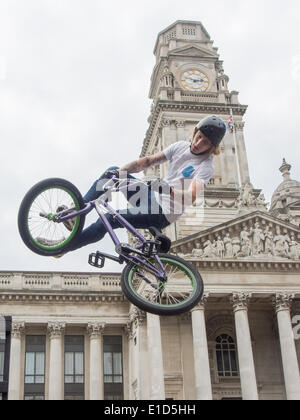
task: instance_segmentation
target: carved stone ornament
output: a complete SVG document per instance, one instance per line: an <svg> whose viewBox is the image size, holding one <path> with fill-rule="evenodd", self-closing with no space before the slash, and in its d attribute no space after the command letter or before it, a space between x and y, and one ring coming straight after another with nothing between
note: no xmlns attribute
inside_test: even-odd
<svg viewBox="0 0 300 420"><path fill-rule="evenodd" d="M160 128L162 128L169 127L171 123L171 120L166 118L163 118L160 123Z"/></svg>
<svg viewBox="0 0 300 420"><path fill-rule="evenodd" d="M296 233L286 228L264 220L256 219L233 228L223 229L222 231L211 234L196 243L190 253L179 252L177 255L183 258L200 259L250 259L285 260L300 260L300 244L297 240Z"/></svg>
<svg viewBox="0 0 300 420"><path fill-rule="evenodd" d="M251 296L251 294L243 293L234 293L231 297L230 299L233 307L234 312L241 310L248 310L248 307Z"/></svg>
<svg viewBox="0 0 300 420"><path fill-rule="evenodd" d="M134 307L130 312L129 316L131 327L131 328L135 327L136 328L144 323L146 319L146 312L139 309L140 308Z"/></svg>
<svg viewBox="0 0 300 420"><path fill-rule="evenodd" d="M60 338L64 332L66 325L64 322L49 322L47 326L47 329L50 339Z"/></svg>
<svg viewBox="0 0 300 420"><path fill-rule="evenodd" d="M12 322L11 332L11 336L14 338L16 338L20 339L25 330L25 322Z"/></svg>
<svg viewBox="0 0 300 420"><path fill-rule="evenodd" d="M237 121L236 120L235 125L236 130L243 131L243 130L245 126L245 122L243 121Z"/></svg>
<svg viewBox="0 0 300 420"><path fill-rule="evenodd" d="M290 311L294 296L293 294L275 294L277 295L273 297L272 301L276 311L276 313L280 311Z"/></svg>
<svg viewBox="0 0 300 420"><path fill-rule="evenodd" d="M290 210L288 207L286 210L285 208L285 213L277 213L276 216L278 219L295 225L298 226L298 223L295 218L291 215Z"/></svg>
<svg viewBox="0 0 300 420"><path fill-rule="evenodd" d="M267 208L268 204L266 203L264 194L260 194L257 198L255 195L252 186L248 183L246 184L240 188L240 194L236 201L236 207L241 210L246 210L244 209L250 210L254 209L253 210L257 209L265 211Z"/></svg>
<svg viewBox="0 0 300 420"><path fill-rule="evenodd" d="M175 122L176 128L184 128L185 126L185 121L183 120L176 120Z"/></svg>
<svg viewBox="0 0 300 420"><path fill-rule="evenodd" d="M88 333L90 337L90 339L94 339L100 337L101 337L105 328L105 323L103 322L90 322L92 323L88 323L87 328Z"/></svg>

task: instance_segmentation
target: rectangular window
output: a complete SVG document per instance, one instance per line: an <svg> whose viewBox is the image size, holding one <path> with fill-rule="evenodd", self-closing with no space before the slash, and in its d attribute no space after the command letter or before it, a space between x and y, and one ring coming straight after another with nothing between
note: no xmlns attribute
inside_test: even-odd
<svg viewBox="0 0 300 420"><path fill-rule="evenodd" d="M103 352L104 374L104 400L123 400L123 375L122 352L122 336L103 336Z"/></svg>
<svg viewBox="0 0 300 420"><path fill-rule="evenodd" d="M44 400L44 396L40 395L28 395L30 394L24 396L24 400L32 401L37 400L37 401L40 400Z"/></svg>
<svg viewBox="0 0 300 420"><path fill-rule="evenodd" d="M4 380L4 369L5 351L5 342L4 340L0 340L0 382L3 382Z"/></svg>
<svg viewBox="0 0 300 420"><path fill-rule="evenodd" d="M45 348L46 336L28 335L26 336L25 355L25 367L24 390L24 400L40 400L44 399L45 387Z"/></svg>
<svg viewBox="0 0 300 420"><path fill-rule="evenodd" d="M65 393L65 400L71 400L84 399L84 336L65 336L65 356L64 371Z"/></svg>

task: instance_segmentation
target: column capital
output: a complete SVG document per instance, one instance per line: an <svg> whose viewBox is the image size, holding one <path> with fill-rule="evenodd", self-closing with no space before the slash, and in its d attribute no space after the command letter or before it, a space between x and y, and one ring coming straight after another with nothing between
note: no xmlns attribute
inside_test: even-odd
<svg viewBox="0 0 300 420"><path fill-rule="evenodd" d="M250 302L251 294L249 293L233 293L231 297L230 298L231 303L233 307L233 311L236 312L240 310L248 310L249 300Z"/></svg>
<svg viewBox="0 0 300 420"><path fill-rule="evenodd" d="M50 340L57 338L61 338L64 332L66 325L64 322L60 322L56 321L58 322L49 322L47 326L47 330L50 338Z"/></svg>
<svg viewBox="0 0 300 420"><path fill-rule="evenodd" d="M243 130L245 126L245 122L243 121L236 121L235 123L235 127L237 131L243 131Z"/></svg>
<svg viewBox="0 0 300 420"><path fill-rule="evenodd" d="M136 327L143 324L146 320L146 312L136 307L135 306L131 312L130 311L129 317L131 326L133 326L134 325Z"/></svg>
<svg viewBox="0 0 300 420"><path fill-rule="evenodd" d="M18 338L20 339L25 331L25 322L14 322L13 320L11 330L11 336L14 338Z"/></svg>
<svg viewBox="0 0 300 420"><path fill-rule="evenodd" d="M272 297L272 302L275 308L276 313L278 313L280 311L290 311L292 302L295 296L294 294L281 294L279 293Z"/></svg>
<svg viewBox="0 0 300 420"><path fill-rule="evenodd" d="M87 328L88 333L90 337L90 339L94 339L100 337L102 335L106 325L104 322L90 322L92 323L88 323Z"/></svg>
<svg viewBox="0 0 300 420"><path fill-rule="evenodd" d="M177 119L176 121L175 119L175 124L177 128L185 128L185 120Z"/></svg>
<svg viewBox="0 0 300 420"><path fill-rule="evenodd" d="M209 293L204 293L200 301L192 308L190 312L192 313L192 312L200 310L204 310L205 308L205 306L209 297Z"/></svg>
<svg viewBox="0 0 300 420"><path fill-rule="evenodd" d="M165 117L161 119L160 123L159 128L165 128L170 126L171 120L167 118L165 118Z"/></svg>

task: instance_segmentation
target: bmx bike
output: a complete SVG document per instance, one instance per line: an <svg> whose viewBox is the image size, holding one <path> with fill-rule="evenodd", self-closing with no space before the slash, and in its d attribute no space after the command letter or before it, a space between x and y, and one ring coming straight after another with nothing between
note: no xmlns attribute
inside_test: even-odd
<svg viewBox="0 0 300 420"><path fill-rule="evenodd" d="M203 284L202 277L193 265L183 259L169 253L171 245L171 240L155 227L148 227L153 239L149 240L138 231L117 211L112 208L103 195L96 200L85 203L79 190L71 182L58 178L49 178L38 183L31 188L25 196L20 206L18 217L18 225L20 236L27 247L35 253L44 256L57 256L69 251L76 243L82 232L86 215L95 209L115 245L116 256L98 251L89 255L89 264L98 268L103 268L106 258L122 264L126 264L121 276L121 288L124 294L130 302L141 309L154 314L167 316L181 314L193 308L201 299L203 292ZM121 243L105 215L108 211L119 224L132 234L137 245L133 246L127 243ZM124 190L132 180L121 180L114 176L103 185L103 190L110 193ZM71 228L66 227L68 221L72 221ZM144 181L134 180L140 183Z"/></svg>

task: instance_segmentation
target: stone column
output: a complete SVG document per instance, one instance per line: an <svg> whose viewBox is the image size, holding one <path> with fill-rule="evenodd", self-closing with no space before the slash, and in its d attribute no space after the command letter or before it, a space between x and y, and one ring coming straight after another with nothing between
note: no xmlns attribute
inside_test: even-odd
<svg viewBox="0 0 300 420"><path fill-rule="evenodd" d="M21 400L21 363L22 357L21 350L22 338L25 328L25 322L13 322L11 332L11 341L10 360L9 379L8 400Z"/></svg>
<svg viewBox="0 0 300 420"><path fill-rule="evenodd" d="M146 313L136 307L132 307L130 311L130 322L133 341L131 359L131 381L130 386L133 399L138 400L149 400L149 376L148 355L147 342Z"/></svg>
<svg viewBox="0 0 300 420"><path fill-rule="evenodd" d="M238 293L232 295L233 312L234 310L236 332L239 366L242 394L243 400L258 400L258 394L252 347L249 325L248 318L248 304L251 296L248 294Z"/></svg>
<svg viewBox="0 0 300 420"><path fill-rule="evenodd" d="M277 315L278 327L280 342L282 360L284 375L287 400L300 400L300 383L299 368L291 320L290 311L292 301L294 297L293 295L283 294L277 294L273 301Z"/></svg>
<svg viewBox="0 0 300 420"><path fill-rule="evenodd" d="M63 336L66 324L62 322L49 322L47 328L50 340L49 372L49 400L64 400L64 385L63 354L64 351L63 346Z"/></svg>
<svg viewBox="0 0 300 420"><path fill-rule="evenodd" d="M235 123L237 142L238 151L238 155L240 164L241 176L242 184L250 183L250 180L248 164L247 155L244 138L244 133L243 131L245 123L243 121L239 121Z"/></svg>
<svg viewBox="0 0 300 420"><path fill-rule="evenodd" d="M235 157L233 152L234 144L234 134L228 133L225 137L223 147L224 145L224 156L226 161L228 181L228 186L230 186L234 187L238 186L238 178L237 173L236 162Z"/></svg>
<svg viewBox="0 0 300 420"><path fill-rule="evenodd" d="M164 372L162 350L161 335L160 320L159 316L147 312L147 334L148 348L150 380L150 400L165 400Z"/></svg>
<svg viewBox="0 0 300 420"><path fill-rule="evenodd" d="M191 310L192 318L193 341L194 359L195 382L196 390L197 400L212 400L212 388L211 384L209 360L207 340L204 310L208 295L204 295L200 303Z"/></svg>
<svg viewBox="0 0 300 420"><path fill-rule="evenodd" d="M104 386L103 363L103 342L102 337L103 331L105 327L105 323L89 323L87 327L90 339L90 400L104 400Z"/></svg>

